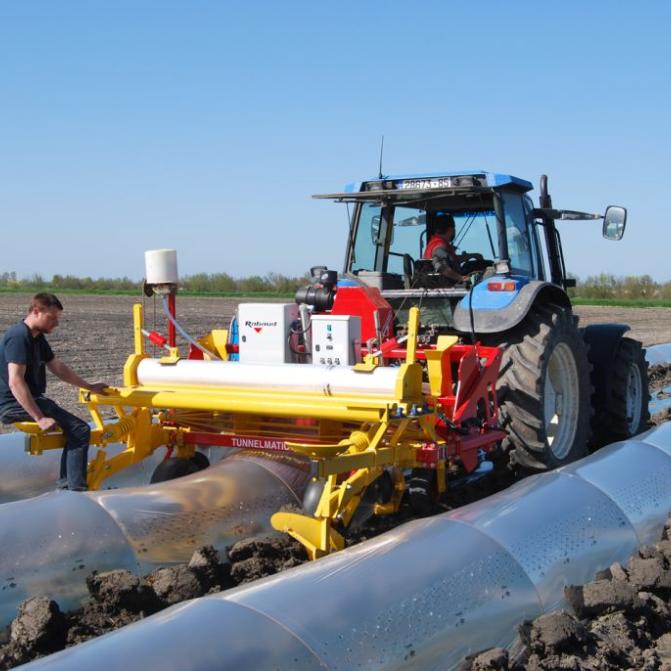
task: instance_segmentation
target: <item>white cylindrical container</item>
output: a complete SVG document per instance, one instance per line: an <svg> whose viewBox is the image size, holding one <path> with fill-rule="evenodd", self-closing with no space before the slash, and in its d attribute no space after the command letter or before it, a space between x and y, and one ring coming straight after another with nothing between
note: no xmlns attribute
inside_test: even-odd
<svg viewBox="0 0 671 671"><path fill-rule="evenodd" d="M334 366L330 367L305 364L247 364L235 362L182 360L170 365L163 365L155 359L145 359L140 362L137 372L139 384L147 386L167 386L232 387L293 392L310 392L323 396L346 396L357 394L394 397L400 369L396 367L379 367L370 372L359 372L347 367Z"/></svg>
<svg viewBox="0 0 671 671"><path fill-rule="evenodd" d="M177 257L176 250L173 249L145 250L145 268L146 282L151 285L170 284L178 284Z"/></svg>

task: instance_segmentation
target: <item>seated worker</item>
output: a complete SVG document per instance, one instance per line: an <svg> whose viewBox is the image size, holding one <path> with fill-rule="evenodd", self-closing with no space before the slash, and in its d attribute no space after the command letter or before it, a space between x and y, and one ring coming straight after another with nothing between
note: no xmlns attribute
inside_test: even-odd
<svg viewBox="0 0 671 671"><path fill-rule="evenodd" d="M462 283L468 281L469 277L461 273L461 260L452 243L455 236L455 221L451 214L436 214L432 235L423 254L423 259L432 261L435 271L454 283Z"/></svg>

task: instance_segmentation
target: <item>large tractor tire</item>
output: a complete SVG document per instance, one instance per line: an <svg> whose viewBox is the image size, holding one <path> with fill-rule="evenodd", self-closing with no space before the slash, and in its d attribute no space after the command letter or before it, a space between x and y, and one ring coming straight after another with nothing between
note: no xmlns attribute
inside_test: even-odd
<svg viewBox="0 0 671 671"><path fill-rule="evenodd" d="M568 308L550 304L533 306L522 323L513 329L494 338L487 337L487 344L497 344L503 351L500 375L497 385L499 403L503 426L509 433L502 446L509 452L511 463L529 471L549 470L574 461L586 455L590 431L591 399L590 365L588 361L586 346L577 327L577 319Z"/></svg>
<svg viewBox="0 0 671 671"><path fill-rule="evenodd" d="M645 353L640 342L625 337L621 339L613 362L607 389L596 389L594 401L595 412L592 423L593 429L593 446L598 447L613 442L629 438L645 430L650 416L648 406L650 400L648 381L648 364L645 358Z"/></svg>

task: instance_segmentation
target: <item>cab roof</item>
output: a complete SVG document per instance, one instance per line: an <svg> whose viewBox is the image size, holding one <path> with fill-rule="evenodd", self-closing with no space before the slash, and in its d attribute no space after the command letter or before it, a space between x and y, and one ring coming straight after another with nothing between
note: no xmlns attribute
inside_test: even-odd
<svg viewBox="0 0 671 671"><path fill-rule="evenodd" d="M483 176L486 181L486 185L492 188L501 187L509 185L515 185L526 191L530 191L534 188L532 183L526 180L508 174L496 173L480 170L465 170L463 171L453 171L426 173L411 173L399 175L393 175L385 176L381 179L376 177L360 182L352 182L345 185L344 191L349 193L361 191L363 184L374 182L417 180L428 180L445 177Z"/></svg>
<svg viewBox="0 0 671 671"><path fill-rule="evenodd" d="M467 170L465 171L451 171L427 173L416 173L378 177L360 182L352 182L346 185L343 192L316 195L315 198L332 199L344 201L371 200L382 198L399 199L406 197L417 198L423 195L474 192L484 192L506 188L524 192L530 191L534 188L531 182L508 174L496 173L480 170Z"/></svg>

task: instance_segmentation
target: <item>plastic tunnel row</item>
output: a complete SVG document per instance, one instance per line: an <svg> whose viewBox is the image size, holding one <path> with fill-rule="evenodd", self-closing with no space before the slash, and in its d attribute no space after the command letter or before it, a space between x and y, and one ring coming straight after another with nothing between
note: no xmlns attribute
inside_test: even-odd
<svg viewBox="0 0 671 671"><path fill-rule="evenodd" d="M85 577L91 572L125 568L141 574L158 566L188 560L195 548L210 544L221 550L242 538L271 532L269 518L280 506L299 503L309 477L307 462L286 457L269 459L238 452L203 471L174 481L152 485L85 493L59 491L0 506L0 622L4 626L14 617L19 603L30 596L49 595L66 609L77 608L86 593Z"/></svg>
<svg viewBox="0 0 671 671"><path fill-rule="evenodd" d="M503 492L450 513L412 523L340 553L247 586L182 604L114 633L36 662L33 669L118 669L155 668L170 669L445 669L456 667L470 651L513 642L516 625L562 603L564 586L589 581L597 570L628 558L639 545L656 540L671 509L671 425L667 423L637 438L613 445L556 472L531 477Z"/></svg>

